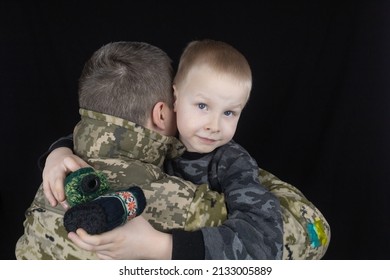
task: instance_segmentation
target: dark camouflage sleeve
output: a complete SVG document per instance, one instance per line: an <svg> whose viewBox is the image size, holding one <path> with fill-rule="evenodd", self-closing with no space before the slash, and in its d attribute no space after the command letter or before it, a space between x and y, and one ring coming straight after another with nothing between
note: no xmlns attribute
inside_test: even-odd
<svg viewBox="0 0 390 280"><path fill-rule="evenodd" d="M278 199L260 184L259 179L259 169L256 162L242 147L234 143L224 148L219 149L212 160L211 169L216 171L209 175L210 184L214 185L217 184L224 194L228 210L228 218L221 226L202 228L205 245L205 259L282 259L283 229L281 209Z"/></svg>

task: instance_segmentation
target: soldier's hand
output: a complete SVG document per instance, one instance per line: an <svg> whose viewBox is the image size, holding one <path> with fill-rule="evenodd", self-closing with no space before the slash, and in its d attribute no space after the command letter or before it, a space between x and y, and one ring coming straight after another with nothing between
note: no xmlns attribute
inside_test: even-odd
<svg viewBox="0 0 390 280"><path fill-rule="evenodd" d="M46 160L45 165L42 176L43 180L43 187L44 193L50 204L54 207L59 203L65 208L63 209L68 209L69 207L66 201L64 186L64 180L67 175L71 172L78 170L79 168L89 166L87 163L77 156L73 154L72 150L68 148L62 147L54 150L49 154Z"/></svg>
<svg viewBox="0 0 390 280"><path fill-rule="evenodd" d="M78 229L76 233L70 232L67 236L79 247L85 250L95 252L100 259L171 259L172 251L172 235L167 233L160 232L154 229L142 216L138 216L125 224L105 233L97 235L90 235L82 229Z"/></svg>

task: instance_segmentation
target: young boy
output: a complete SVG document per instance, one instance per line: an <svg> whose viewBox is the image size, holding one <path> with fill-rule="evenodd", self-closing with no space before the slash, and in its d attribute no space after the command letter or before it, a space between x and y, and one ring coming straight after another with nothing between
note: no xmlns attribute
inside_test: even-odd
<svg viewBox="0 0 390 280"><path fill-rule="evenodd" d="M225 194L228 211L228 218L221 226L201 228L206 246L206 259L238 259L244 255L250 256L255 252L261 252L267 242L267 236L280 233L267 225L270 220L282 227L282 220L278 218L279 203L269 191L259 183L259 168L255 160L250 156L246 150L232 140L235 133L240 116L249 98L252 85L252 78L250 66L244 56L233 47L223 42L208 40L191 42L183 52L173 84L175 100L174 107L176 114L179 138L186 148L186 152L180 157L167 161L166 172L193 182L197 184L208 183L211 189ZM248 222L254 226L248 227Z"/></svg>
<svg viewBox="0 0 390 280"><path fill-rule="evenodd" d="M208 41L192 42L184 52L180 62L174 85L176 99L175 104L175 110L177 114L180 139L187 147L187 151L182 157L169 162L166 166L169 173L191 180L197 183L209 183L212 188L220 192L224 192L229 211L229 218L222 226L202 228L203 241L191 237L196 236L196 232L182 232L181 236L193 241L192 249L202 248L202 244L195 245L197 240L205 243L205 258L217 259L264 258L260 256L267 234L273 234L263 219L274 219L269 210L263 211L262 207L264 200L269 201L267 190L262 187L258 180L258 168L255 162L244 149L231 140L234 134L240 114L248 99L251 88L251 74L249 66L244 57L232 47L222 42ZM99 246L94 246L94 242L101 243L116 237L109 233L98 236L88 236L83 231L79 231L80 237L70 234L75 243L87 250L94 250L100 252L100 257L111 259L112 255L102 252ZM133 221L133 230L130 225L114 231L126 236L125 230L136 232ZM135 255L119 255L117 250L116 255L120 258L133 258ZM144 223L144 232L154 231ZM235 251L231 248L242 248L242 251ZM256 225L247 227L248 223Z"/></svg>
<svg viewBox="0 0 390 280"><path fill-rule="evenodd" d="M212 40L192 41L183 52L173 86L175 99L174 108L176 115L179 138L186 148L185 152L179 157L166 161L165 171L171 175L177 176L198 184L208 183L211 189L225 194L228 211L228 218L221 226L202 228L206 251L206 259L237 259L246 254L250 256L249 250L254 251L261 251L264 235L273 233L264 231L264 217L271 217L272 213L260 210L264 205L264 201L272 201L267 197L268 191L259 181L259 168L254 160L246 150L232 140L242 111L249 99L252 83L251 71L248 62L241 53L226 43ZM313 247L327 246L326 224L318 224L318 236ZM290 246L287 237L284 241L284 258L291 257L294 252ZM252 223L260 227L247 227L245 223ZM243 248L235 251L231 248ZM191 238L191 231L186 233Z"/></svg>

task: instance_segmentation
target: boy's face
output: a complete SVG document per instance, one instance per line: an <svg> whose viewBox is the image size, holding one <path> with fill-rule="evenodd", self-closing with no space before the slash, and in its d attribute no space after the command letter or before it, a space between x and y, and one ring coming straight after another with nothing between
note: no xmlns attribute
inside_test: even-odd
<svg viewBox="0 0 390 280"><path fill-rule="evenodd" d="M222 75L215 72L207 66L201 66L192 68L185 80L179 87L174 86L176 99L174 105L177 121L177 126L179 133L179 137L189 152L207 153L212 151L216 148L229 142L234 136L240 115L248 99L249 95L248 90L231 75Z"/></svg>

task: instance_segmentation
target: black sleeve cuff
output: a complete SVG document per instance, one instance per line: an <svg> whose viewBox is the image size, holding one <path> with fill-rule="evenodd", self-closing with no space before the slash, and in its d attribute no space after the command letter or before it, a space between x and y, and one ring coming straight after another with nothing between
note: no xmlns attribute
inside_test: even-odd
<svg viewBox="0 0 390 280"><path fill-rule="evenodd" d="M51 152L57 148L61 147L65 147L70 148L73 152L73 134L70 134L70 135L63 137L60 138L53 143L45 153L41 155L38 159L38 167L42 172L45 165L45 162L47 157Z"/></svg>
<svg viewBox="0 0 390 280"><path fill-rule="evenodd" d="M205 251L203 235L201 230L193 231L192 232L180 230L173 230L172 233L173 244L172 255L172 260L205 260Z"/></svg>

